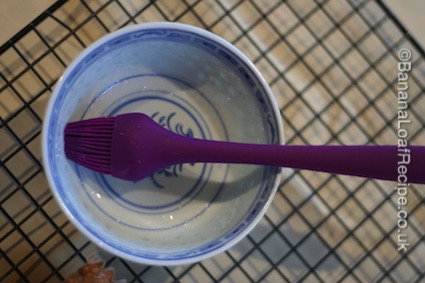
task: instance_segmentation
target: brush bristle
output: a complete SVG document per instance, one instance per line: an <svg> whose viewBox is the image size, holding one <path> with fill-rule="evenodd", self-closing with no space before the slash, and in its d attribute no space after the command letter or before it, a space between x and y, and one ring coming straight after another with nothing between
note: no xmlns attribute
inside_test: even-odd
<svg viewBox="0 0 425 283"><path fill-rule="evenodd" d="M112 139L115 117L106 117L104 118L96 118L74 122L67 124L64 131L65 137L65 155L71 160L81 165L98 172L106 174L111 174L111 159Z"/></svg>

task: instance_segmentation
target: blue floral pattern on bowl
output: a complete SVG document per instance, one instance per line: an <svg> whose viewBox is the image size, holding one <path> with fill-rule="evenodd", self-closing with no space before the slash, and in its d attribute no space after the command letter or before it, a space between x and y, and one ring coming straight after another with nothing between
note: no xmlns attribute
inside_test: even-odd
<svg viewBox="0 0 425 283"><path fill-rule="evenodd" d="M189 263L220 252L237 242L248 233L264 213L276 189L280 169L272 167L247 167L186 164L165 168L146 180L135 183L123 183L103 175L96 175L70 163L64 158L62 132L67 121L114 113L143 110L166 128L186 136L205 138L218 138L237 141L249 137L260 142L281 143L281 121L269 89L252 64L228 43L204 31L178 24L156 23L130 27L101 40L86 51L70 66L57 87L48 108L43 131L44 160L47 174L55 196L74 224L92 240L115 254L139 262L163 265ZM168 241L161 241L161 236L174 235L173 241L177 241L176 246L167 246ZM156 46L172 46L174 52L157 52ZM200 226L190 237L185 239L183 231ZM200 64L195 60L181 60L178 56L196 58L204 63ZM170 180L180 184L186 182L186 187L172 187ZM170 67L178 66L178 73L166 73ZM103 64L109 60L113 60L113 68L106 68ZM224 213L218 220L212 213ZM178 114L188 117L182 120L177 119ZM244 206L234 210L236 203ZM207 87L214 87L216 92L211 92ZM162 83L155 85L148 85L154 81ZM150 198L158 202L151 205ZM171 91L176 86L180 92ZM159 192L162 198L155 197ZM246 92L246 98L240 98Z"/></svg>
<svg viewBox="0 0 425 283"><path fill-rule="evenodd" d="M166 115L161 115L160 112L156 112L150 117L153 119L159 124L165 128L178 134L188 137L193 138L194 136L193 130L189 127L185 127L181 122L174 122L172 118L176 116L176 111ZM161 182L157 180L157 176L161 176L162 175L169 178L178 178L179 174L183 171L184 166L192 166L195 164L181 164L175 165L162 169L156 173L151 176L150 177L153 183L159 188L164 188L164 186Z"/></svg>

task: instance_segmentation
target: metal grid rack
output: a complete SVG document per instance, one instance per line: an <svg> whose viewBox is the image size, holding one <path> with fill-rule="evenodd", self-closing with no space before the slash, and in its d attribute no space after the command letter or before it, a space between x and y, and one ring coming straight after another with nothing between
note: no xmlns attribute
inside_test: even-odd
<svg viewBox="0 0 425 283"><path fill-rule="evenodd" d="M0 282L61 282L95 253L100 253L106 260L106 264L116 268L116 278L124 278L131 282L389 282L424 282L425 258L425 186L411 185L408 189L407 204L401 208L408 213L408 226L399 233L396 183L285 169L282 183L269 211L252 233L233 248L213 258L188 266L162 267L142 266L107 254L96 247L77 231L61 212L51 194L43 172L40 145L40 136L44 108L56 81L72 59L88 45L102 35L126 25L151 21L179 21L208 29L236 45L254 62L272 87L284 118L286 143L291 144L397 144L397 120L398 54L404 47L412 52L408 83L409 121L406 127L410 144L425 144L424 115L425 54L382 2L364 0L250 1L228 0L135 1L131 0L76 0L57 2L0 48ZM409 244L407 252L398 253L397 236L404 233Z"/></svg>

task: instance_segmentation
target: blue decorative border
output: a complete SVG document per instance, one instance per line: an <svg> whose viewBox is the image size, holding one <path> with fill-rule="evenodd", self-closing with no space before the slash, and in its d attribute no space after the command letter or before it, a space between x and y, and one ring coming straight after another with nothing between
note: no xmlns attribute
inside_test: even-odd
<svg viewBox="0 0 425 283"><path fill-rule="evenodd" d="M252 89L266 115L271 135L271 143L278 143L278 132L277 127L278 123L274 118L271 105L265 97L267 97L261 90L261 83L255 79L255 75L247 64L234 55L226 48L207 38L195 33L172 28L166 29L158 29L152 28L138 31L129 32L118 37L95 48L83 59L74 68L65 79L53 105L50 122L48 126L47 144L48 152L48 164L51 169L52 178L57 188L59 196L74 218L92 235L111 247L122 252L136 257L155 260L181 260L201 256L221 247L241 233L260 212L272 190L275 178L270 176L274 176L280 172L278 168L270 167L266 170L264 176L269 176L263 188L258 197L258 201L251 210L249 214L235 229L224 235L215 241L193 250L166 255L166 256L142 252L122 247L120 243L113 242L99 234L94 230L90 228L91 225L85 221L73 207L71 202L65 195L66 186L59 177L57 168L61 165L57 163L54 147L55 143L54 138L59 129L58 124L58 120L59 112L63 103L67 92L75 82L77 75L90 65L92 61L116 48L129 44L135 41L154 41L159 40L172 41L195 46L205 51L218 58L240 73L246 82Z"/></svg>

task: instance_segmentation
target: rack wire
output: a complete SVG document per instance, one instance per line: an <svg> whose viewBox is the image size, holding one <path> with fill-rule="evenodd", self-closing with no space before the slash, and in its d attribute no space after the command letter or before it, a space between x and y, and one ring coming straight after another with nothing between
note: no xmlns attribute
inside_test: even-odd
<svg viewBox="0 0 425 283"><path fill-rule="evenodd" d="M207 29L233 43L253 61L269 83L276 97L284 121L286 144L398 144L398 101L400 52L406 47L412 54L408 82L409 123L403 124L410 144L425 145L424 116L425 53L381 1L355 0L310 0L306 1L216 0L143 1L123 0L75 0L56 2L0 48L0 282L61 282L97 252L104 257L107 265L116 268L116 278L124 278L131 282L405 282L424 282L425 258L425 186L411 184L408 188L407 203L400 207L396 183L286 169L277 194L266 215L252 233L234 247L213 258L191 265L168 267L145 266L126 261L102 251L77 231L62 213L51 194L43 172L40 141L45 106L55 84L67 65L87 46L100 37L123 26L150 21L179 21ZM399 220L406 218L406 228Z"/></svg>

